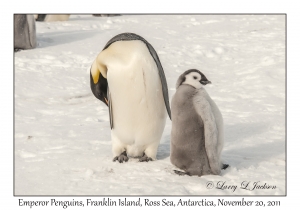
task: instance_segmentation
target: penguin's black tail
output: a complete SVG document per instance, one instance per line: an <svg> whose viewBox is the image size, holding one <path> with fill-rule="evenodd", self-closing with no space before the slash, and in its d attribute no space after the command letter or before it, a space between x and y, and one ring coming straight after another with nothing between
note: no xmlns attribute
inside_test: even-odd
<svg viewBox="0 0 300 210"><path fill-rule="evenodd" d="M191 176L190 173L186 172L178 171L179 170L174 170L174 172L178 175L182 176L186 175Z"/></svg>
<svg viewBox="0 0 300 210"><path fill-rule="evenodd" d="M190 176L192 175L188 172L179 171L177 170L173 170L177 175L182 176L186 175ZM222 164L222 166L221 170L226 170L229 166L229 164Z"/></svg>

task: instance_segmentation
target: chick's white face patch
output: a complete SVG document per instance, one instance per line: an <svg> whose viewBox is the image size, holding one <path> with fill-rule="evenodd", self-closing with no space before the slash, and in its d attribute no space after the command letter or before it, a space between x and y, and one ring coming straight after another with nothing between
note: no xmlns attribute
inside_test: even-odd
<svg viewBox="0 0 300 210"><path fill-rule="evenodd" d="M196 72L192 72L190 73L185 76L185 81L181 84L187 84L193 86L194 88L199 89L203 87L204 86L200 83L201 77L202 76L198 73Z"/></svg>

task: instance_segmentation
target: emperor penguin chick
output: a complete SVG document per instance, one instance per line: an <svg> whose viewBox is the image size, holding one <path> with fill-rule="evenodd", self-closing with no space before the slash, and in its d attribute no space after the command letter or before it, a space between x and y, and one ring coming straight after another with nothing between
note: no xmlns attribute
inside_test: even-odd
<svg viewBox="0 0 300 210"><path fill-rule="evenodd" d="M152 45L139 35L131 33L122 33L109 40L97 57L93 63L90 72L90 81L91 89L95 97L100 100L108 106L111 131L113 160L121 163L128 161L128 156L135 157L139 157L141 162L154 160L156 157L157 150L165 125L167 114L171 118L170 112L167 83L163 69L157 54Z"/></svg>
<svg viewBox="0 0 300 210"><path fill-rule="evenodd" d="M172 99L171 106L172 121L171 140L171 152L170 159L172 164L184 171L185 172L175 171L178 175L196 175L200 176L210 174L219 175L222 167L226 168L228 165L222 165L220 159L221 152L223 147L223 121L222 116L217 106L204 89L204 85L212 83L199 70L191 69L184 72L177 81L176 86L176 92Z"/></svg>

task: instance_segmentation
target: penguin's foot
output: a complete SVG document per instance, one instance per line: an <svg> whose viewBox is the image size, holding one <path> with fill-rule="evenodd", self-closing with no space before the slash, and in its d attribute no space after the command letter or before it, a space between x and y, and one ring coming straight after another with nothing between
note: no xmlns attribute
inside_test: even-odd
<svg viewBox="0 0 300 210"><path fill-rule="evenodd" d="M143 152L143 156L139 158L139 162L144 162L147 161L145 162L152 161L154 160L150 157L149 157L144 153Z"/></svg>
<svg viewBox="0 0 300 210"><path fill-rule="evenodd" d="M124 151L124 152L120 154L120 155L115 157L113 160L115 163L115 161L119 161L119 163L123 163L123 161L127 162L128 161L128 157L126 151Z"/></svg>
<svg viewBox="0 0 300 210"><path fill-rule="evenodd" d="M182 176L186 175L191 176L190 173L186 172L178 171L179 170L174 170L174 171L177 175Z"/></svg>
<svg viewBox="0 0 300 210"><path fill-rule="evenodd" d="M224 170L228 168L229 166L229 164L222 164L222 166L221 170Z"/></svg>

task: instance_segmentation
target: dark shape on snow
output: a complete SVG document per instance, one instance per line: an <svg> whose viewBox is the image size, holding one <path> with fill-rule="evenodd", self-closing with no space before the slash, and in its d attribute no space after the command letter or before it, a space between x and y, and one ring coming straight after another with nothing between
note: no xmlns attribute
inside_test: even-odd
<svg viewBox="0 0 300 210"><path fill-rule="evenodd" d="M46 14L38 14L36 21L44 21L46 17Z"/></svg>
<svg viewBox="0 0 300 210"><path fill-rule="evenodd" d="M120 16L120 14L93 14L93 16L98 17L107 17L116 16Z"/></svg>
<svg viewBox="0 0 300 210"><path fill-rule="evenodd" d="M223 164L221 169L224 170L228 168L229 166L229 164Z"/></svg>
<svg viewBox="0 0 300 210"><path fill-rule="evenodd" d="M70 15L71 14L38 14L36 18L36 21L46 22L63 21L67 21L69 19Z"/></svg>

